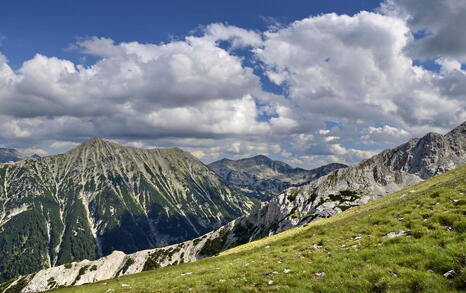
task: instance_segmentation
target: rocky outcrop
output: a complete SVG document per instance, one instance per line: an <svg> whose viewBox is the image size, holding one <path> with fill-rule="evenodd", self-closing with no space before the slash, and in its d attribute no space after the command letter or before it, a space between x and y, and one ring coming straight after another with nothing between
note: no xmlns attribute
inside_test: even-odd
<svg viewBox="0 0 466 293"><path fill-rule="evenodd" d="M131 253L140 250L165 246L195 238L215 229L236 218L249 212L256 206L255 202L237 190L226 185L222 179L193 156L176 148L147 150L121 146L101 139L92 139L64 154L0 165L0 281L49 267L85 259L95 259L109 254L115 250Z"/></svg>
<svg viewBox="0 0 466 293"><path fill-rule="evenodd" d="M223 159L207 165L225 180L230 183L239 187L250 196L266 201L288 188L294 186L299 186L319 178L329 173L334 170L347 167L346 165L336 163L332 163L315 169L309 170L298 168L294 168L283 162L273 160L263 155L260 155L249 158L235 160Z"/></svg>

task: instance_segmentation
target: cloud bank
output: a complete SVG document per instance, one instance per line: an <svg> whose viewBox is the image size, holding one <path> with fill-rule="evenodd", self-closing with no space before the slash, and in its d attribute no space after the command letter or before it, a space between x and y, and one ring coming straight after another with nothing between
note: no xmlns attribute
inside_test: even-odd
<svg viewBox="0 0 466 293"><path fill-rule="evenodd" d="M10 67L6 56L0 54L0 145L29 149L43 148L50 153L62 151L87 138L98 136L137 146L180 146L207 162L226 156L235 158L262 153L304 167L312 167L334 161L354 163L380 150L432 130L443 132L466 120L466 71L462 69L466 59L466 35L460 24L466 24L466 5L460 0L429 1L421 7L418 1L387 0L374 12L362 12L352 16L331 14L312 16L262 32L216 23L202 28L200 32L172 42L160 44L145 44L137 42L117 43L107 37L93 37L79 40L73 47L84 55L93 55L99 59L94 65L86 66L54 57L38 54L15 70ZM441 70L433 71L421 65L427 60L437 63ZM270 90L271 85L281 90Z"/></svg>

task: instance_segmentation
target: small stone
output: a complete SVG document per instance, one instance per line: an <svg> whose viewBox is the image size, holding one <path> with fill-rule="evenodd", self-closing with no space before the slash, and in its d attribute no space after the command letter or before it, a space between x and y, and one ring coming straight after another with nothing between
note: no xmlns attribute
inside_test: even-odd
<svg viewBox="0 0 466 293"><path fill-rule="evenodd" d="M398 230L400 231L391 232L385 235L384 237L389 238L393 238L403 236L406 232L403 230Z"/></svg>
<svg viewBox="0 0 466 293"><path fill-rule="evenodd" d="M273 271L272 274L278 274L278 272L277 271Z"/></svg>
<svg viewBox="0 0 466 293"><path fill-rule="evenodd" d="M322 246L317 244L313 244L312 248L317 249L321 249L322 247Z"/></svg>
<svg viewBox="0 0 466 293"><path fill-rule="evenodd" d="M321 277L325 277L326 273L325 275L325 272L318 272L313 274L315 275L313 276Z"/></svg>
<svg viewBox="0 0 466 293"><path fill-rule="evenodd" d="M291 272L291 270L289 269L284 269L283 272L284 273L286 274Z"/></svg>
<svg viewBox="0 0 466 293"><path fill-rule="evenodd" d="M130 287L130 285L128 284L121 284L121 287Z"/></svg>
<svg viewBox="0 0 466 293"><path fill-rule="evenodd" d="M270 248L270 245L268 245L264 247L267 249Z"/></svg>
<svg viewBox="0 0 466 293"><path fill-rule="evenodd" d="M455 277L457 273L456 272L455 270L451 270L447 272L442 275L446 278L450 278L448 279Z"/></svg>
<svg viewBox="0 0 466 293"><path fill-rule="evenodd" d="M353 238L355 239L353 240L359 240L363 238L361 236L357 236Z"/></svg>
<svg viewBox="0 0 466 293"><path fill-rule="evenodd" d="M273 280L269 280L267 283L268 285L272 285L274 283Z"/></svg>

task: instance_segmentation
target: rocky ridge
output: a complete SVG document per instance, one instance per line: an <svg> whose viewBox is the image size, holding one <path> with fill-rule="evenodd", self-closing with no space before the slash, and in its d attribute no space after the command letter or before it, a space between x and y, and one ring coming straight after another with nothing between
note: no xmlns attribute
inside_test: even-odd
<svg viewBox="0 0 466 293"><path fill-rule="evenodd" d="M294 186L299 186L319 178L329 173L334 170L347 167L348 166L343 164L333 163L310 170L299 168L294 168L283 162L273 160L263 155L260 155L249 158L237 160L223 159L209 164L208 167L213 170L225 180L230 183L237 186L249 195L264 201L270 200L274 196L288 188Z"/></svg>

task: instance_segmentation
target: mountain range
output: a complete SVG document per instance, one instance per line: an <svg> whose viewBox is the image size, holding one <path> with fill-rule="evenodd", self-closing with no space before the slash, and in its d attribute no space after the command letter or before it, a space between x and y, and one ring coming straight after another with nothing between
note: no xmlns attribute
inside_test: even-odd
<svg viewBox="0 0 466 293"><path fill-rule="evenodd" d="M20 152L15 149L7 148L0 148L0 163L2 163L15 162L23 159L28 157L28 156Z"/></svg>
<svg viewBox="0 0 466 293"><path fill-rule="evenodd" d="M188 240L204 234L252 211L257 205L257 201L246 196L235 188L230 188L220 177L191 155L177 148L146 150L123 146L101 139L91 139L64 154L25 160L8 164L0 164L0 267L0 281L48 267L85 259L94 259L110 254L114 249L129 253L145 249L164 246Z"/></svg>
<svg viewBox="0 0 466 293"><path fill-rule="evenodd" d="M327 175L302 186L290 188L270 200L251 213L240 217L216 230L189 241L162 248L141 251L128 255L122 252L114 251L111 255L93 262L85 261L67 266L62 266L43 270L34 275L25 276L22 281L33 292L65 285L75 285L180 263L193 261L200 258L215 255L227 249L295 227L304 225L312 221L329 217L363 204L457 167L466 163L466 122L445 135L430 133L421 138L415 138L395 148L386 150L354 166L335 170ZM53 278L53 284L45 284L45 278Z"/></svg>
<svg viewBox="0 0 466 293"><path fill-rule="evenodd" d="M290 187L304 184L328 174L334 170L348 166L343 164L333 163L311 170L307 170L300 168L294 168L283 162L273 160L263 155L259 155L250 158L246 158L238 160L223 159L209 164L208 167L213 170L225 180L230 183L238 187L250 196L266 201L281 192Z"/></svg>
<svg viewBox="0 0 466 293"><path fill-rule="evenodd" d="M259 292L320 292L324 293L343 292L437 292L460 293L466 290L465 243L466 222L465 215L466 164L455 169L329 218L319 220L222 252L219 256L206 258L199 261L151 270L82 286L71 286L55 290L61 293L101 292ZM146 269L153 268L154 261L144 262L148 250L125 256L118 252L94 262L86 261L60 266L17 279L0 285L0 293L44 291L62 285L92 282L109 276L123 274L141 267ZM154 258L158 255L167 259L174 258L188 243L151 253Z"/></svg>

